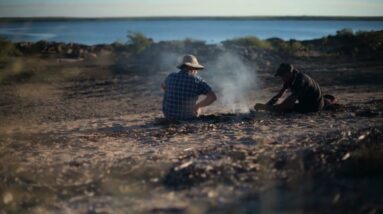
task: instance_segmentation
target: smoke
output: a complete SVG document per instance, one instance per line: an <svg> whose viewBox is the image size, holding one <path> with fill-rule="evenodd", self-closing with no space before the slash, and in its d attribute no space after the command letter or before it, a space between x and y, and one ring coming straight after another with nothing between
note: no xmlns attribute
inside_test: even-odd
<svg viewBox="0 0 383 214"><path fill-rule="evenodd" d="M179 65L182 60L183 54L169 51L165 51L160 54L159 55L159 62L157 63L158 67L161 71L169 72L173 72L177 71L177 65Z"/></svg>
<svg viewBox="0 0 383 214"><path fill-rule="evenodd" d="M218 100L216 105L221 105L220 108L225 109L233 113L247 113L250 109L250 105L248 97L249 93L253 89L257 87L257 78L255 68L246 63L237 54L226 52L217 56L217 58L211 62L207 62L206 69L206 79L212 86L213 90L215 90L218 95Z"/></svg>
<svg viewBox="0 0 383 214"><path fill-rule="evenodd" d="M257 77L255 69L255 66L251 66L237 54L223 50L219 52L216 56L212 55L205 55L203 56L195 54L200 62L205 66L204 70L199 72L199 74L212 88L214 92L216 92L218 98L212 107L209 108L208 112L221 112L244 113L249 112L251 103L249 103L249 94L253 89L257 88ZM156 85L163 81L167 74L177 71L176 65L180 63L184 54L188 54L188 52L181 52L165 51L158 55L159 56L156 64L161 72L161 77L157 76L153 82L157 82Z"/></svg>

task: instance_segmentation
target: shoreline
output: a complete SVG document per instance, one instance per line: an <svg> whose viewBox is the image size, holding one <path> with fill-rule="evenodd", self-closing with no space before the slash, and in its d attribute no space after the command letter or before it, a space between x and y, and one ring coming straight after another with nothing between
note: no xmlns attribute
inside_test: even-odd
<svg viewBox="0 0 383 214"><path fill-rule="evenodd" d="M203 40L192 38L162 40L158 40L158 41L139 32L130 32L132 33L127 35L139 34L148 39L152 40L153 44L168 43L186 42L195 43L195 42L199 43L203 43L208 46L218 46L222 45L227 42L246 39L251 38L255 38L261 41L266 42L279 41L286 42L315 43L324 39L329 38L335 38L340 36L345 33L352 33L351 36L355 37L359 34L363 34L382 33L383 29L381 30L357 31L353 31L352 29L344 28L339 30L334 34L328 34L321 37L314 38L310 39L285 39L278 37L261 38L256 35L245 35L237 37L228 38L223 40L219 42L210 42L207 40ZM118 44L119 45L128 45L129 41L124 42L116 40L116 41L108 43L99 43L89 44L78 42L67 42L63 41L42 39L34 41L23 40L19 40L15 41L8 37L0 34L0 39L8 41L14 44L28 43L33 44L44 42L54 44L72 45L76 45L88 47L93 47L114 45Z"/></svg>
<svg viewBox="0 0 383 214"><path fill-rule="evenodd" d="M291 41L308 42L322 39L326 37L336 36L337 32L346 30L354 34L361 32L378 32L383 30L383 17L308 17L303 16L279 17L268 17L263 17L140 17L90 18L67 18L63 17L29 18L0 18L0 38L4 38L15 43L22 42L34 42L45 41L63 43L70 43L83 44L88 46L97 45L110 45L116 43L125 43L127 35L135 33L141 33L155 42L168 42L190 40L202 42L211 45L218 45L228 40L239 39L247 37L256 37L262 40L276 39L286 41ZM177 26L188 25L194 25L198 26L202 23L202 29L216 24L220 26L211 30L208 34L206 32L202 34L186 31L186 32L177 33ZM226 28L230 29L230 25L236 24L240 25L239 30L246 26L246 31L235 33L222 33L222 29ZM62 30L39 29L39 26L45 25L59 25L64 29L68 29L68 33ZM153 32L149 30L159 24L163 28L167 26L174 26L169 28L170 32ZM103 33L102 28L98 27L105 25L117 25L112 28L110 35ZM91 37L84 37L79 31L85 26L86 31L95 36ZM314 30L304 30L309 25L319 25L318 29ZM290 26L285 29L278 30L279 26L286 25ZM274 28L268 30L266 26L273 24ZM335 25L330 28L325 27L332 23ZM24 25L30 26L25 29ZM123 28L128 28L122 32Z"/></svg>
<svg viewBox="0 0 383 214"><path fill-rule="evenodd" d="M5 22L18 22L33 21L37 22L42 21L102 21L130 20L135 21L146 20L150 21L157 20L173 20L171 21L182 20L289 20L316 21L314 20L323 21L379 21L383 21L383 16L200 16L196 17L188 16L153 16L151 17L0 17L0 23Z"/></svg>

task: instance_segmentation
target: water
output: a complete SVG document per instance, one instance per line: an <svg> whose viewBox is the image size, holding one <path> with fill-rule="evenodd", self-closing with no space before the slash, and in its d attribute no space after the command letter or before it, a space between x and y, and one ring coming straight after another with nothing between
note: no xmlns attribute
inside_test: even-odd
<svg viewBox="0 0 383 214"><path fill-rule="evenodd" d="M118 41L123 42L127 41L126 35L130 32L140 32L156 41L171 40L178 40L189 38L205 41L209 43L218 43L224 40L239 37L253 35L263 39L274 37L278 37L286 40L291 39L303 40L323 37L331 34L335 34L338 29L349 28L358 31L383 30L383 21L345 21L323 20L236 20L226 20L192 19L190 20L92 20L21 22L0 23L0 35L14 41L36 41L43 40L65 42L73 42L91 45L95 44L112 43Z"/></svg>

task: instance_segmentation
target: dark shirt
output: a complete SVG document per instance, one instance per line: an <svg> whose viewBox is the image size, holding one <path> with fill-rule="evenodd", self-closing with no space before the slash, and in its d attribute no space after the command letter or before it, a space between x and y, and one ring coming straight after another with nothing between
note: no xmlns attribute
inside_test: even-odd
<svg viewBox="0 0 383 214"><path fill-rule="evenodd" d="M321 89L318 83L313 79L309 76L294 69L293 74L293 79L290 84L284 84L285 89L290 88L293 96L295 96L299 102L297 110L301 112L309 112L318 111L323 108L323 99Z"/></svg>
<svg viewBox="0 0 383 214"><path fill-rule="evenodd" d="M165 80L165 84L166 88L163 103L163 113L167 119L176 120L183 120L192 119L196 117L196 113L194 112L194 108L198 99L199 95L206 94L211 91L211 87L201 78L198 76L192 75L184 71L178 71L180 72L170 74Z"/></svg>

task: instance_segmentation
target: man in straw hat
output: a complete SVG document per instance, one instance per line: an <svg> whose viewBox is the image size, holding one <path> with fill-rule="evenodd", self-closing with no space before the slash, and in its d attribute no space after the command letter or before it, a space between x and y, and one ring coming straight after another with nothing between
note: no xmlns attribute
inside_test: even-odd
<svg viewBox="0 0 383 214"><path fill-rule="evenodd" d="M196 118L200 109L213 103L217 99L215 94L207 83L197 75L198 71L204 68L198 61L196 57L192 55L185 55L181 64L177 66L180 70L179 72L170 74L161 86L165 92L163 102L163 112L166 118L170 120L187 120ZM204 99L197 103L197 101L200 95L207 95Z"/></svg>
<svg viewBox="0 0 383 214"><path fill-rule="evenodd" d="M284 81L283 87L276 96L275 96L266 104L270 109L282 112L292 112L305 113L321 111L324 105L324 100L322 94L321 89L318 83L313 79L309 76L295 69L292 64L285 63L281 63L275 75L277 78L278 76ZM275 104L283 95L287 89L291 89L291 95L287 98L280 104ZM258 106L256 104L255 108Z"/></svg>

